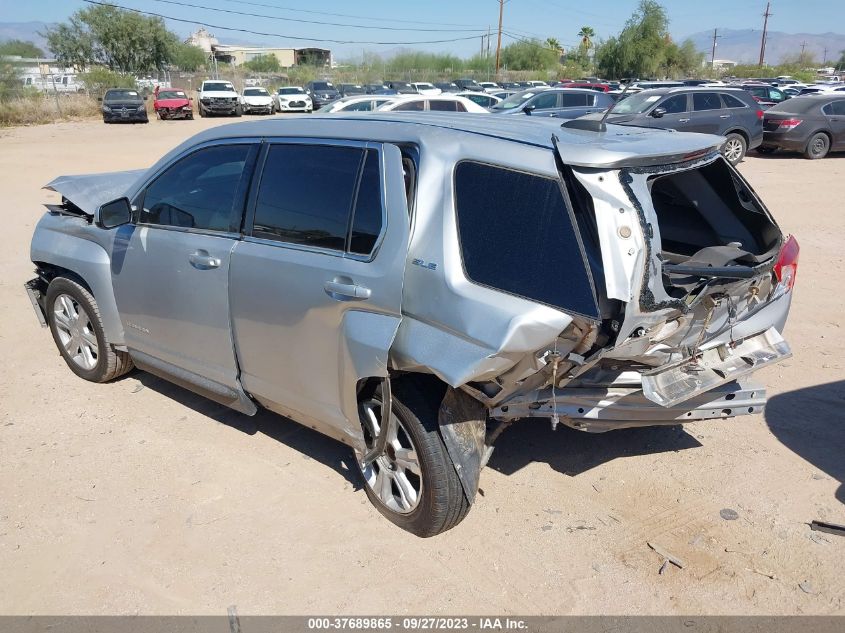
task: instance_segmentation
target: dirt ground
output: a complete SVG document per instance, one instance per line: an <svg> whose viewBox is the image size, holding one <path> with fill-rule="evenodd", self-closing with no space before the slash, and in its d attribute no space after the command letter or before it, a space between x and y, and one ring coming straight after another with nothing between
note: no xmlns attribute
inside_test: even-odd
<svg viewBox="0 0 845 633"><path fill-rule="evenodd" d="M22 286L33 270L28 257L31 232L52 195L39 187L58 175L145 167L192 133L227 120L198 120L115 126L92 121L0 130L0 189L3 195L0 255L0 457L0 614L224 614L231 604L242 614L491 614L845 614L845 538L809 531L811 519L845 523L845 342L842 332L845 158L808 161L798 157L749 157L740 167L787 231L796 234L803 249L787 336L795 357L758 375L770 388L766 415L592 435L561 428L554 433L544 421L520 423L505 433L481 481L482 494L464 523L440 537L423 541L392 526L369 504L343 446L266 411L250 419L140 372L103 386L82 382L65 367L47 331L40 328ZM661 560L645 543L655 542L687 563L658 574ZM735 521L720 517L723 508L737 512Z"/></svg>

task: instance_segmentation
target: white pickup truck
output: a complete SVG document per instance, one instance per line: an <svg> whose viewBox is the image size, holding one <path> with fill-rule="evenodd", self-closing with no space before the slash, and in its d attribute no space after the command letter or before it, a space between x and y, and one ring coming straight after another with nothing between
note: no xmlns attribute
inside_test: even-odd
<svg viewBox="0 0 845 633"><path fill-rule="evenodd" d="M217 114L222 114L242 116L243 110L242 98L231 82L223 80L205 80L198 91L198 112L201 117Z"/></svg>

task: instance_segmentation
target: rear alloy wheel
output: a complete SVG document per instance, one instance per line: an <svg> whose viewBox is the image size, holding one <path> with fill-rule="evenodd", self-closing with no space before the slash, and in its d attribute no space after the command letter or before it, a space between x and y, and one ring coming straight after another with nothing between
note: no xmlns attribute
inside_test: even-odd
<svg viewBox="0 0 845 633"><path fill-rule="evenodd" d="M382 386L378 387L373 394L362 398L359 404L359 414L366 445L366 453L355 451L355 461L364 480L366 494L375 507L394 524L420 537L431 537L452 528L464 518L469 509L459 478L438 431L438 400L409 380L393 389L391 413L384 429L382 417Z"/></svg>
<svg viewBox="0 0 845 633"><path fill-rule="evenodd" d="M130 371L133 365L127 352L116 351L106 340L101 318L95 299L87 289L75 281L62 277L57 277L48 286L45 304L49 327L60 353L72 371L83 379L95 382L105 382Z"/></svg>
<svg viewBox="0 0 845 633"><path fill-rule="evenodd" d="M722 152L726 160L733 165L738 164L744 157L746 153L747 145L744 138L740 134L732 133L727 135L726 140L723 146Z"/></svg>
<svg viewBox="0 0 845 633"><path fill-rule="evenodd" d="M823 158L828 154L830 147L830 139L825 133L818 133L811 137L804 152L805 157L809 159L819 159Z"/></svg>

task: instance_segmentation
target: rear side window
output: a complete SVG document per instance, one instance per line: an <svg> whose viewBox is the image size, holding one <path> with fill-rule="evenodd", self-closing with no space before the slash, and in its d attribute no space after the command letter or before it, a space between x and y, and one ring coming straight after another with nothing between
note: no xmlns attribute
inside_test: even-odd
<svg viewBox="0 0 845 633"><path fill-rule="evenodd" d="M701 111L718 110L722 108L722 104L718 94L712 93L693 93L693 107L694 111Z"/></svg>
<svg viewBox="0 0 845 633"><path fill-rule="evenodd" d="M723 100L725 107L730 108L741 108L748 107L741 100L736 97L732 95L723 93L721 96Z"/></svg>
<svg viewBox="0 0 845 633"><path fill-rule="evenodd" d="M592 103L593 96L582 93L560 93L561 103L561 107L579 107L588 105L588 96Z"/></svg>
<svg viewBox="0 0 845 633"><path fill-rule="evenodd" d="M357 148L310 145L287 145L279 144L270 146L265 162L258 193L252 234L256 237L343 251L345 247L348 224L362 157L362 150Z"/></svg>
<svg viewBox="0 0 845 633"><path fill-rule="evenodd" d="M446 111L453 112L457 111L456 104L457 106L457 102L453 101L443 100L429 100L429 109L432 111Z"/></svg>
<svg viewBox="0 0 845 633"><path fill-rule="evenodd" d="M840 100L832 103L832 111L833 115L845 115L845 100Z"/></svg>
<svg viewBox="0 0 845 633"><path fill-rule="evenodd" d="M366 255L372 252L382 228L382 208L381 175L378 151L358 148L316 145L277 144L269 148L261 176L252 231L254 237Z"/></svg>
<svg viewBox="0 0 845 633"><path fill-rule="evenodd" d="M557 180L485 164L466 161L458 164L455 171L455 199L459 238L465 271L468 278L475 283L574 313L597 319L598 310L591 280L573 222Z"/></svg>

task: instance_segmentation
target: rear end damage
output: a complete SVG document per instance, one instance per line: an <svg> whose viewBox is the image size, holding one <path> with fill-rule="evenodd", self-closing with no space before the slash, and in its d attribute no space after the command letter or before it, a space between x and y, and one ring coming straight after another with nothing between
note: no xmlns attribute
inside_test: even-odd
<svg viewBox="0 0 845 633"><path fill-rule="evenodd" d="M561 167L595 284L602 322L592 323L576 318L557 340L525 360L538 368L533 376L510 383L506 373L491 383L470 385L476 396L486 396L491 418L506 424L523 417L545 417L580 430L599 432L620 428L730 417L761 412L765 404L765 388L751 380L753 372L792 355L781 334L790 304L798 256L798 242L784 236L761 201L738 172L715 152L670 165L609 170Z"/></svg>

